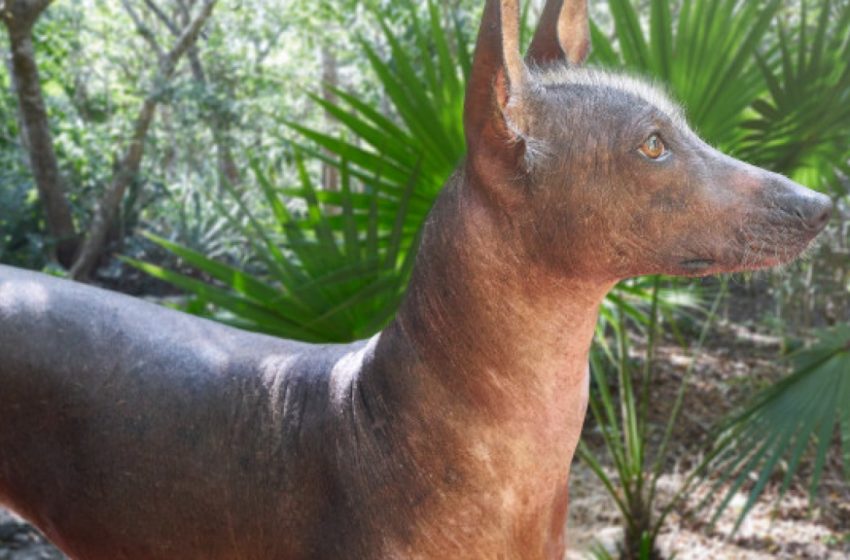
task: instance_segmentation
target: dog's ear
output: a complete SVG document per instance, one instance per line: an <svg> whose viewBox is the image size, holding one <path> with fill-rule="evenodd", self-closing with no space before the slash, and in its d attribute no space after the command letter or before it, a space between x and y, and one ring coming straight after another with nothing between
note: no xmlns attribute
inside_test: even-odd
<svg viewBox="0 0 850 560"><path fill-rule="evenodd" d="M522 117L522 96L528 80L527 71L519 50L519 11L518 0L487 0L480 28L465 102L464 123L471 169L484 183L489 185L517 175L524 163L525 146L518 131Z"/></svg>
<svg viewBox="0 0 850 560"><path fill-rule="evenodd" d="M539 22L538 27L527 54L527 60L541 66L554 61L566 60L571 64L577 66L582 64L586 59L589 52L590 42L590 36L587 0L547 0Z"/></svg>

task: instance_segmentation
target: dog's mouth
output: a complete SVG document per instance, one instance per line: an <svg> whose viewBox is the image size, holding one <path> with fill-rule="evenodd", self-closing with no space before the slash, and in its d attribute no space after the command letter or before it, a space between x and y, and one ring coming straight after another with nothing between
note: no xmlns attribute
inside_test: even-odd
<svg viewBox="0 0 850 560"><path fill-rule="evenodd" d="M684 260L679 263L681 268L688 274L700 274L708 271L718 262L714 259L700 258L702 259L690 259Z"/></svg>
<svg viewBox="0 0 850 560"><path fill-rule="evenodd" d="M705 276L716 274L762 270L783 265L795 259L809 247L815 235L801 235L786 231L784 235L778 235L774 230L770 236L740 236L732 243L711 255L695 255L677 260L678 274L689 276Z"/></svg>
<svg viewBox="0 0 850 560"><path fill-rule="evenodd" d="M788 240L781 244L762 242L752 242L737 246L726 251L719 257L704 257L683 259L678 262L681 275L692 276L705 276L713 274L730 273L763 270L783 265L795 259L811 245L812 237L802 239Z"/></svg>

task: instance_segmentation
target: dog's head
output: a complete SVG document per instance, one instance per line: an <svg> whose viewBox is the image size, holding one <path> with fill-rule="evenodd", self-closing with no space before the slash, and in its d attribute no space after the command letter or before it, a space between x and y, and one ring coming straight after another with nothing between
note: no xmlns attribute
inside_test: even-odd
<svg viewBox="0 0 850 560"><path fill-rule="evenodd" d="M703 142L689 127L682 110L660 89L645 81L601 70L580 68L588 53L589 37L586 0L548 0L525 61L519 53L519 0L488 0L479 34L466 102L465 121L469 153L466 169L470 182L488 198L490 209L511 223L529 256L541 264L607 280L652 273L699 275L763 268L781 264L797 256L825 226L831 214L831 199L782 177L724 155Z"/></svg>

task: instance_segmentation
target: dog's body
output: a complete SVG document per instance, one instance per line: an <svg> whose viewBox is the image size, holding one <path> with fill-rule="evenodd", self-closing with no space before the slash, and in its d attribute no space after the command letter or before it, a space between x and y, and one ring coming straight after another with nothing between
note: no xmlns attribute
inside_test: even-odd
<svg viewBox="0 0 850 560"><path fill-rule="evenodd" d="M486 226L458 223L427 234L420 256L431 264L415 277L410 296L396 321L376 338L350 345L314 346L245 333L115 294L0 266L0 370L5 390L0 395L0 499L30 519L75 559L196 559L479 558L554 558L563 555L568 468L583 418L587 392L587 353L602 292L575 305L567 299L568 281L542 299L516 293L534 286L535 279L505 263L473 257L487 271L456 271L456 259L469 258ZM438 205L454 218L459 200L459 189L448 189ZM452 278L440 293L419 286ZM490 231L487 244L498 242L498 234Z"/></svg>
<svg viewBox="0 0 850 560"><path fill-rule="evenodd" d="M249 334L93 289L0 266L0 499L36 523L69 554L79 559L327 559L560 558L564 555L568 468L581 431L588 393L587 357L600 303L618 279L646 273L704 274L775 265L797 255L826 223L830 201L783 178L725 157L704 144L688 129L678 109L654 89L637 81L565 66L582 62L588 48L585 2L549 1L525 65L517 49L517 1L487 0L464 114L470 155L440 197L426 225L409 292L394 322L372 340L345 346L312 346Z"/></svg>

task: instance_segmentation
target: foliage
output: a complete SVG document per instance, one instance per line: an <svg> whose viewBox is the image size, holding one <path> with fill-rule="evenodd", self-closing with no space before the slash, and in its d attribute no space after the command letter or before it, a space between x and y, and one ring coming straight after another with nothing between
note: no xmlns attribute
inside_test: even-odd
<svg viewBox="0 0 850 560"><path fill-rule="evenodd" d="M850 326L844 325L818 332L814 345L793 355L794 373L757 394L742 410L722 424L722 434L710 456L713 473L720 473L709 494L716 497L722 486L731 480L729 487L723 491L714 516L715 521L740 489L754 480L747 500L738 517L737 526L744 519L778 469L784 470L780 492L781 496L788 490L806 452L813 451L814 461L809 478L809 489L813 496L819 485L828 453L833 446L836 426L840 427L840 445L846 477L850 480L850 408L846 407L850 399Z"/></svg>
<svg viewBox="0 0 850 560"><path fill-rule="evenodd" d="M271 222L253 216L252 206L232 191L239 203L237 213L220 207L233 221L249 216L248 226L239 228L250 243L253 256L264 263L263 280L176 244L153 238L196 270L202 271L224 287L217 287L156 266L129 260L135 265L196 295L189 310L219 318L246 328L313 342L343 342L371 336L394 315L414 260L417 235L438 192L463 155L465 148L461 119L465 78L469 68L469 45L459 25L448 34L444 29L444 13L434 1L428 4L424 25L412 0L404 4L411 21L412 37L404 43L381 12L373 11L392 55L388 62L377 53L377 47L361 39L360 44L399 118L397 123L352 93L338 90L339 105L310 96L349 131L336 136L292 120L285 123L314 144L303 143L298 150L337 168L343 181L340 192L316 190L299 155L299 188L280 188L277 173L253 165L257 181L264 193L264 203L274 211ZM302 204L307 210L303 216L294 215L287 207ZM458 52L463 62L459 67L452 53Z"/></svg>
<svg viewBox="0 0 850 560"><path fill-rule="evenodd" d="M381 200L377 193L354 193L349 173L343 173L338 202L341 213L332 215L322 209L318 192L299 159L301 187L297 192L283 192L272 185L274 177L255 163L254 171L274 217L274 228L257 220L235 191L230 191L238 208L235 216L224 204L220 209L251 243L250 249L266 268L267 276L278 280L274 283L217 261L201 253L152 235L151 240L226 287L221 289L210 283L151 264L132 259L125 260L144 271L194 294L196 299L188 306L190 311L245 329L313 342L342 342L363 338L379 330L394 314L404 289L414 253L401 251L401 236L414 181L409 182L401 204L395 209L395 225L387 237L379 222ZM287 206L284 194L296 194L306 200L306 212L297 212ZM240 225L237 220L240 213L249 217L248 224Z"/></svg>
<svg viewBox="0 0 850 560"><path fill-rule="evenodd" d="M775 64L763 56L757 57L758 67L768 87L768 95L752 104L753 115L741 124L748 132L741 140L740 154L749 161L792 176L803 183L841 194L836 172L847 176L850 171L850 155L846 140L850 135L850 67L846 64L850 57L850 3L825 0L815 8L815 22L812 26L810 2L800 2L800 19L792 33L781 20L776 31L779 54Z"/></svg>
<svg viewBox="0 0 850 560"><path fill-rule="evenodd" d="M6 187L0 191L0 261L23 267L42 267L45 263L43 256L43 245L46 241L44 237L35 233L40 230L40 213L34 193L23 177L16 177L11 173L0 173L0 181L5 182Z"/></svg>
<svg viewBox="0 0 850 560"><path fill-rule="evenodd" d="M275 120L280 114L295 115L304 123L320 123L322 115L304 103L303 88L316 84L309 61L311 44L297 25L287 20L295 9L307 12L307 2L270 3L257 0L222 0L198 45L197 55L206 76L206 84L196 83L190 64L183 63L171 85L160 89L160 107L145 146L145 157L134 187L138 195L125 206L127 221L117 224L116 233L134 234L134 221L144 222L148 228L173 232L183 210L178 203L186 193L218 184L217 145L220 138L231 147L238 168L246 168L245 148L261 148L270 162L282 162L285 152ZM44 99L63 179L79 230L85 230L96 201L112 176L143 96L151 86L144 79L156 62L155 54L120 3L101 0L72 0L52 3L33 31ZM8 245L2 260L40 268L45 261L46 230L40 217L23 228L33 243ZM172 42L167 27L140 2L131 2L145 27L164 44ZM0 142L0 159L4 172L26 162L20 142ZM20 180L5 179L0 186L5 201L21 188L29 195L34 186L28 171L21 169ZM14 129L11 139L17 140L15 96L9 95L12 104L0 106L0 130ZM336 43L357 76L363 63L353 60L344 40ZM175 18L180 3L156 1L168 15ZM0 76L4 96L12 93L8 74L2 66ZM202 221L210 224L216 221L215 210L203 205ZM0 41L0 54L5 55L6 41ZM180 241L192 246L191 237ZM221 128L213 134L211 123ZM355 80L346 82L356 88Z"/></svg>
<svg viewBox="0 0 850 560"><path fill-rule="evenodd" d="M338 90L339 103L329 102L315 95L310 97L340 122L348 134L333 135L288 120L288 125L324 150L316 150L307 145L301 146L303 150L337 168L346 161L354 178L367 181L385 197L381 208L397 208L415 170L417 174L403 228L402 250L407 251L442 186L466 153L462 119L465 80L470 68L470 48L465 31L454 25L453 33L447 32L444 25L446 14L434 0L428 1L426 20L420 21L416 4L411 0L403 0L410 17L410 40L405 42L393 31L381 12L373 12L391 53L388 59L381 58L374 45L362 39L358 42L398 119L394 120L350 93ZM394 211L380 214L383 227L388 230L394 223ZM326 192L329 202L339 196Z"/></svg>

